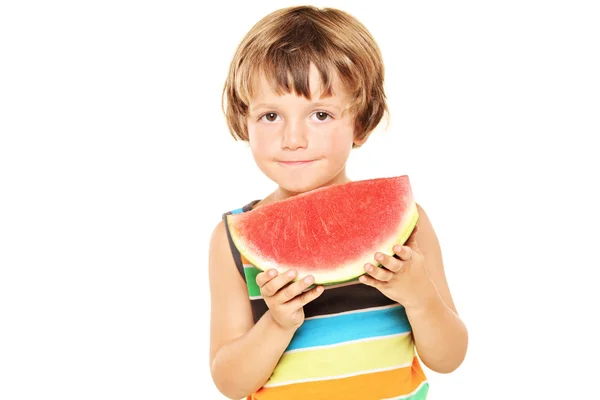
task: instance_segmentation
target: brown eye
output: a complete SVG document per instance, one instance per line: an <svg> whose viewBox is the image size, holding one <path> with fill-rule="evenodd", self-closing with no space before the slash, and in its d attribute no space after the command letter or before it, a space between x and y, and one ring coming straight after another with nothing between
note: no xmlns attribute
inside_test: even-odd
<svg viewBox="0 0 600 400"><path fill-rule="evenodd" d="M275 113L268 113L264 115L264 117L265 119L270 122L274 122L277 118L277 114Z"/></svg>
<svg viewBox="0 0 600 400"><path fill-rule="evenodd" d="M326 121L329 116L330 115L324 112L316 112L315 114L317 119L320 121Z"/></svg>

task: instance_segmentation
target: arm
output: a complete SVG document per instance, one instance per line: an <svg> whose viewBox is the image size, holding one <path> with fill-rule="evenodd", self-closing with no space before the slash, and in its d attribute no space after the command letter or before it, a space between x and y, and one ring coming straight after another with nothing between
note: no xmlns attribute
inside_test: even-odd
<svg viewBox="0 0 600 400"><path fill-rule="evenodd" d="M463 362L466 352L468 339L467 330L456 311L445 276L439 243L432 226L424 210L417 204L420 217L419 222L404 245L394 247L395 257L376 253L375 258L386 268L376 268L369 263L365 267L367 274L358 278L361 282L377 288L384 294L404 306L411 325L416 348L420 358L427 367L436 372L447 373L454 371Z"/></svg>
<svg viewBox="0 0 600 400"><path fill-rule="evenodd" d="M282 329L272 318L269 310L254 326L246 285L236 268L229 246L223 221L221 221L215 229L211 238L209 254L209 270L211 305L210 352L210 362L212 378L220 392L230 398L242 398L257 390L266 382L291 339L295 329Z"/></svg>
<svg viewBox="0 0 600 400"><path fill-rule="evenodd" d="M437 237L430 221L424 210L418 206L420 216L418 238L419 248L424 257L425 263L425 269L433 285L424 291L423 303L417 306L405 308L412 327L418 354L425 365L432 370L441 373L450 373L460 366L465 357L468 344L468 333L466 327L458 315L448 286L444 271L441 250Z"/></svg>

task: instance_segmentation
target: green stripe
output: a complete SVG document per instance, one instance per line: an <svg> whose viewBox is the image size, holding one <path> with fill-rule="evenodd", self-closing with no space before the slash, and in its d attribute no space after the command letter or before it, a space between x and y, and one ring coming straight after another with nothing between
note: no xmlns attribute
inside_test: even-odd
<svg viewBox="0 0 600 400"><path fill-rule="evenodd" d="M418 392L413 395L408 399L412 400L426 400L426 399L428 392L429 387L428 383L425 383L418 391Z"/></svg>
<svg viewBox="0 0 600 400"><path fill-rule="evenodd" d="M426 381L417 391L411 395L405 395L392 399L395 400L426 400L429 389L429 385Z"/></svg>
<svg viewBox="0 0 600 400"><path fill-rule="evenodd" d="M244 271L248 288L248 292L249 296L259 296L261 295L259 286L256 283L256 277L261 271L257 268L253 266L248 266L244 265Z"/></svg>

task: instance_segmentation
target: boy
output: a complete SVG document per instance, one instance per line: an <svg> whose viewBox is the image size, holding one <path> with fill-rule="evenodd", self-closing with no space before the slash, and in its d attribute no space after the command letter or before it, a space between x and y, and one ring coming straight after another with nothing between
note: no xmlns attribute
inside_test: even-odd
<svg viewBox="0 0 600 400"><path fill-rule="evenodd" d="M232 243L224 220L215 227L210 244L209 273L211 292L211 332L210 355L212 377L219 390L229 398L268 399L425 399L429 387L420 363L437 372L449 373L463 362L467 346L467 330L457 314L444 274L440 248L434 230L424 210L419 206L420 221L407 243L394 249L398 258L375 255L385 268L365 267L365 275L350 284L306 290L313 284L312 276L298 277L294 270L281 274L271 271L261 272L252 283L244 273L245 260ZM225 112L229 128L234 138L248 141L255 161L262 172L278 185L275 191L262 199L253 201L235 212L244 212L326 185L348 182L345 166L352 149L364 144L387 110L383 86L384 74L380 51L368 31L353 17L339 10L310 7L292 7L276 11L259 21L243 39L235 54L224 90ZM247 285L259 285L261 297L249 299Z"/></svg>

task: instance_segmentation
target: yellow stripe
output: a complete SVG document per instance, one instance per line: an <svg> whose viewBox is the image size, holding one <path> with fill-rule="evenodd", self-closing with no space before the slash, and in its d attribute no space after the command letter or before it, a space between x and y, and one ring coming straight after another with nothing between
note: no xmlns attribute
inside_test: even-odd
<svg viewBox="0 0 600 400"><path fill-rule="evenodd" d="M375 370L382 370L411 364L415 354L412 334L406 333L397 335L315 348L302 349L284 353L278 365L265 386L278 385L301 381L303 382L316 380L329 379L339 376L349 376Z"/></svg>
<svg viewBox="0 0 600 400"><path fill-rule="evenodd" d="M271 387L263 387L250 397L254 400L283 400L332 399L388 399L413 393L426 379L418 359L415 355L412 365L407 367L394 369L386 371L363 374L346 378L316 381ZM423 400L427 392L428 384L424 384L419 391L413 395L412 400Z"/></svg>

